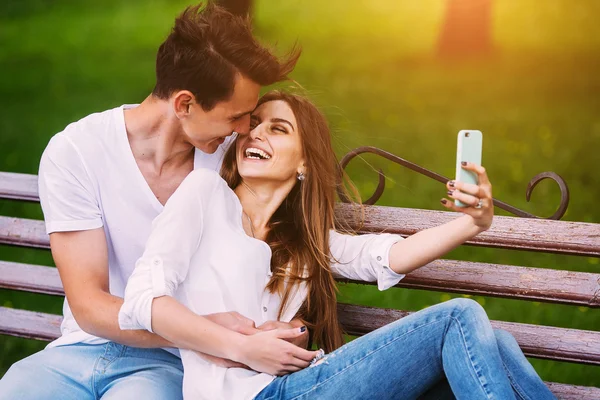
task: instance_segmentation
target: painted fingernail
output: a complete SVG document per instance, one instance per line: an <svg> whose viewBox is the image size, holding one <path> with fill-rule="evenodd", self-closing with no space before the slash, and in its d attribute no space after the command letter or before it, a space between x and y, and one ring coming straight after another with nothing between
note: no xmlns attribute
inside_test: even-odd
<svg viewBox="0 0 600 400"><path fill-rule="evenodd" d="M445 205L447 201L446 199L441 199L440 202Z"/></svg>
<svg viewBox="0 0 600 400"><path fill-rule="evenodd" d="M306 330L306 326L303 326L300 328L300 332L305 332Z"/></svg>
<svg viewBox="0 0 600 400"><path fill-rule="evenodd" d="M465 161L461 161L461 165L464 166L468 165L467 164L467 162Z"/></svg>
<svg viewBox="0 0 600 400"><path fill-rule="evenodd" d="M450 196L454 195L453 194L453 191L449 190L448 192L447 190L447 194Z"/></svg>
<svg viewBox="0 0 600 400"><path fill-rule="evenodd" d="M454 187L455 185L455 180L452 180L448 182L448 184L450 187Z"/></svg>

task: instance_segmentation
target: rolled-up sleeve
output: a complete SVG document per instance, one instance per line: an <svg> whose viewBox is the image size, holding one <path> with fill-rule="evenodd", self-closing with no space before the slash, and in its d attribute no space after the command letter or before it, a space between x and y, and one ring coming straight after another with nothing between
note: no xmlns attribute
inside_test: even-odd
<svg viewBox="0 0 600 400"><path fill-rule="evenodd" d="M331 268L334 276L349 279L373 282L377 281L378 290L383 291L397 284L405 275L394 272L389 265L389 256L391 247L403 238L398 235L385 233L381 234L349 235L330 230L330 247L332 258Z"/></svg>
<svg viewBox="0 0 600 400"><path fill-rule="evenodd" d="M119 313L119 325L121 329L144 329L152 332L151 311L152 313L152 299L163 296L174 296L178 287L187 275L192 257L197 250L202 236L205 212L219 177L214 171L196 170L189 175L167 202L162 213L153 221L151 233L147 242L143 256L137 261L134 271L128 281L125 291L124 301Z"/></svg>

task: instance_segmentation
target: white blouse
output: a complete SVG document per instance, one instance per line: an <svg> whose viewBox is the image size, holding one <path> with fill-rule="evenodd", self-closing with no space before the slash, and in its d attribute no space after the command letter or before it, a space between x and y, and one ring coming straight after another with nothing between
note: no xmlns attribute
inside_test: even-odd
<svg viewBox="0 0 600 400"><path fill-rule="evenodd" d="M265 287L272 274L270 270L271 249L265 242L248 236L242 227L242 207L238 198L217 173L207 169L195 169L182 183L166 204L162 213L153 221L152 230L143 255L137 262L135 269L128 281L123 304L119 314L120 329L145 329L152 332L151 305L154 298L167 295L175 298L192 311L200 315L231 311L236 311L260 325L269 320L276 320L281 302L280 296L266 291ZM333 276L365 281L377 281L381 291L397 284L404 276L388 268L389 252L392 245L403 238L398 235L387 234L354 236L341 234L332 230L329 234ZM180 350L184 369L183 394L185 399L252 399L276 377L241 368L223 368L205 360L191 350ZM281 321L288 322L294 317L307 295L306 286L301 286L292 297L282 315Z"/></svg>

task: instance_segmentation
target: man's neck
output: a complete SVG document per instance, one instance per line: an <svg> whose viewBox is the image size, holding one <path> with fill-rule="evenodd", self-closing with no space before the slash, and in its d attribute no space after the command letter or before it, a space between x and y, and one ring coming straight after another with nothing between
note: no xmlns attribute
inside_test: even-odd
<svg viewBox="0 0 600 400"><path fill-rule="evenodd" d="M160 175L164 167L177 168L188 164L194 158L194 147L186 139L183 131L178 120L173 113L168 102L149 95L138 107L125 110L124 115L128 138L133 154L137 162L152 166L155 173Z"/></svg>

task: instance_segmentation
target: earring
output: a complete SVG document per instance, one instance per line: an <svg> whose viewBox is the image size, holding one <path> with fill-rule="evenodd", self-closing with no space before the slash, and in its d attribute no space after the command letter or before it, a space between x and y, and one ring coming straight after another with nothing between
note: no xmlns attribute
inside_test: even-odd
<svg viewBox="0 0 600 400"><path fill-rule="evenodd" d="M305 180L305 176L303 172L299 172L297 175L297 179L300 181L301 181Z"/></svg>

